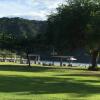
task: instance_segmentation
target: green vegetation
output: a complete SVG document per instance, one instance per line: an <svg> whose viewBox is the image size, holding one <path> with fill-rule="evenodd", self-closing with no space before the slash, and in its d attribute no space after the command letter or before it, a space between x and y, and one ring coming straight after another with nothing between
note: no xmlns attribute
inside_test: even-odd
<svg viewBox="0 0 100 100"><path fill-rule="evenodd" d="M70 50L74 51L73 50L81 48L86 50L90 55L92 60L91 61L92 66L88 69L93 70L97 70L97 61L99 56L100 48L100 13L100 0L66 0L67 3L62 5L57 8L57 12L50 15L48 19L48 29L47 40L49 45L51 45L58 50L63 52L67 50L72 51ZM50 38L51 37L53 38Z"/></svg>
<svg viewBox="0 0 100 100"><path fill-rule="evenodd" d="M40 38L42 33L43 35L45 28L45 23L46 25L45 21L38 21L32 20L32 21L20 18L0 18L0 50L4 50L6 51L6 55L7 55L7 51L5 50L11 51L13 53L20 55L20 56L25 55L26 55L26 56L28 60L29 65L30 67L30 61L29 56L28 58L29 53L33 53L34 51L38 51L37 47L38 48L39 48L40 51L40 43L43 43L39 41L41 40ZM3 55L5 54L0 53Z"/></svg>
<svg viewBox="0 0 100 100"><path fill-rule="evenodd" d="M47 21L32 21L20 18L0 18L0 56L1 60L0 67L0 100L100 100L100 72L95 70L100 70L97 67L97 62L100 55L100 0L66 0L67 3L59 6L56 13L54 13L49 16ZM46 57L47 56L51 57L50 52L53 56L58 55L66 55L66 52L71 52L79 49L86 50L88 55L90 55L91 59L91 65L88 70L93 70L95 71L89 71L85 68L79 67L70 67L48 66L36 65L32 65L32 67L28 67L31 63L31 55L28 54L39 54L43 56L43 58L41 57L39 58L47 60ZM25 62L27 58L27 65L14 63L17 62L16 57L21 64L24 57ZM5 61L11 62L14 58L14 60L12 64ZM36 60L38 58L32 58ZM53 50L53 53L50 51Z"/></svg>
<svg viewBox="0 0 100 100"><path fill-rule="evenodd" d="M23 65L19 65L13 64L15 65L11 65L3 64L3 62L1 66L0 64L0 99L3 100L100 100L100 73L98 72L88 71L84 69L81 70L80 68L75 69L75 68L58 67L54 67L32 66L32 68L26 68L28 67Z"/></svg>

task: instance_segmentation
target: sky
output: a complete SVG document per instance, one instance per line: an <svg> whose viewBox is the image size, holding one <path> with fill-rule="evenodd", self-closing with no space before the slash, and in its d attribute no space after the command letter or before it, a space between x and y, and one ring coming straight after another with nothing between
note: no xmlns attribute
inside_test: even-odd
<svg viewBox="0 0 100 100"><path fill-rule="evenodd" d="M59 7L57 6L65 2L65 0L0 0L0 18L3 17L19 17L32 20L46 20L47 18L47 14L48 16L51 12L55 12L57 7Z"/></svg>

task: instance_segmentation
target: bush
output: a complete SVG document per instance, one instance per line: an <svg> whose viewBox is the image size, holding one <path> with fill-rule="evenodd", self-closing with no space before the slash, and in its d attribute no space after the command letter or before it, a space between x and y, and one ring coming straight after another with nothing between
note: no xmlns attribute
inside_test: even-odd
<svg viewBox="0 0 100 100"><path fill-rule="evenodd" d="M97 67L89 66L88 70L95 71L99 71L99 68Z"/></svg>

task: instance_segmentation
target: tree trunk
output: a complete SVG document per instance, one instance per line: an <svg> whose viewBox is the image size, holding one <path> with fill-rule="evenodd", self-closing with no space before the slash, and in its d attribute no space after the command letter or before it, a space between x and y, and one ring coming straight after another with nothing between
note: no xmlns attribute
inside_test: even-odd
<svg viewBox="0 0 100 100"><path fill-rule="evenodd" d="M97 70L97 64L99 53L99 51L97 50L93 50L92 53L92 62L91 60L92 65L90 69L93 70Z"/></svg>
<svg viewBox="0 0 100 100"><path fill-rule="evenodd" d="M60 60L60 66L62 66L62 57Z"/></svg>
<svg viewBox="0 0 100 100"><path fill-rule="evenodd" d="M26 54L27 58L27 63L29 67L31 67L29 55L28 51Z"/></svg>

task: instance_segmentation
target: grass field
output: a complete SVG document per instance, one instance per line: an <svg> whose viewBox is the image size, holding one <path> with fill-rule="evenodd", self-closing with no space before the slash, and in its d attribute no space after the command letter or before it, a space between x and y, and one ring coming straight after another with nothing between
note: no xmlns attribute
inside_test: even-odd
<svg viewBox="0 0 100 100"><path fill-rule="evenodd" d="M0 100L100 100L100 73L99 71L95 72L84 70L80 70L79 68L75 69L76 68L56 67L51 67L33 66L32 68L28 68L27 66L8 64L8 63L6 64L0 64Z"/></svg>

